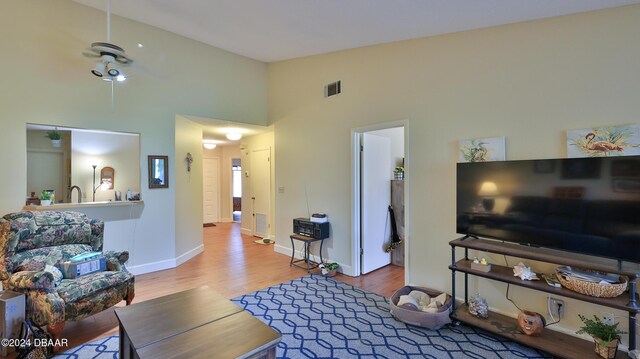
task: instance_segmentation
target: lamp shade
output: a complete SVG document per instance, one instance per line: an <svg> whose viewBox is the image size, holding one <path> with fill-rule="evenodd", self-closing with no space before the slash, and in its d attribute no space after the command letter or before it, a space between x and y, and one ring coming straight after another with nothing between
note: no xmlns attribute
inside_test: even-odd
<svg viewBox="0 0 640 359"><path fill-rule="evenodd" d="M478 193L479 196L483 196L488 197L497 196L499 193L496 184L493 182L483 182L480 189Z"/></svg>

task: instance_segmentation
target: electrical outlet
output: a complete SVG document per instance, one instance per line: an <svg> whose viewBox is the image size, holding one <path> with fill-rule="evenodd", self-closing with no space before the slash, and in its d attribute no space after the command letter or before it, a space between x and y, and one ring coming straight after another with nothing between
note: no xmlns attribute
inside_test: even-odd
<svg viewBox="0 0 640 359"><path fill-rule="evenodd" d="M615 317L614 313L610 312L604 312L603 310L602 315L602 322L607 325L615 325Z"/></svg>
<svg viewBox="0 0 640 359"><path fill-rule="evenodd" d="M564 317L565 307L565 303L563 300L557 299L559 298L548 297L548 310L550 315L558 320Z"/></svg>

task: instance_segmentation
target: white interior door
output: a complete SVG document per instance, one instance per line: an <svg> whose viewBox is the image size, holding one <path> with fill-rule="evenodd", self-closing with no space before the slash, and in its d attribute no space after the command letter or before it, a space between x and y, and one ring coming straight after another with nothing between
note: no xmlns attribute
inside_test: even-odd
<svg viewBox="0 0 640 359"><path fill-rule="evenodd" d="M203 158L203 223L212 223L219 222L219 214L220 200L219 196L220 188L220 183L219 158Z"/></svg>
<svg viewBox="0 0 640 359"><path fill-rule="evenodd" d="M388 207L390 203L391 157L390 147L391 143L390 138L364 133L362 137L361 166L361 254L361 273L365 274L391 263L391 255L385 251L385 247L390 237L390 224L388 220Z"/></svg>
<svg viewBox="0 0 640 359"><path fill-rule="evenodd" d="M27 151L27 192L36 192L37 196L44 190L55 190L56 202L66 200L63 196L63 191L65 180L65 171L64 154L61 152L31 151Z"/></svg>
<svg viewBox="0 0 640 359"><path fill-rule="evenodd" d="M271 185L270 178L270 148L252 150L251 154L250 165L251 168L250 175L251 190L253 206L253 235L258 237L265 238L269 237L270 220L269 216L270 200L270 189Z"/></svg>

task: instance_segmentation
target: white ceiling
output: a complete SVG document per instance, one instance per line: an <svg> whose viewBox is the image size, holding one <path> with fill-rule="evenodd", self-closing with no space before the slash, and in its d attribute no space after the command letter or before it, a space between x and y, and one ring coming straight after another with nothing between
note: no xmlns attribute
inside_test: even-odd
<svg viewBox="0 0 640 359"><path fill-rule="evenodd" d="M265 62L270 62L383 43L461 31L625 5L639 3L640 0L212 0L112 0L112 13L160 28L241 55ZM105 11L107 0L72 0Z"/></svg>
<svg viewBox="0 0 640 359"><path fill-rule="evenodd" d="M230 146L237 145L241 142L237 141L228 140L225 135L229 132L233 132L240 133L243 137L247 137L265 133L272 131L271 127L228 121L206 118L195 116L182 116L190 120L201 124L204 126L203 133L203 140L213 143L219 146Z"/></svg>

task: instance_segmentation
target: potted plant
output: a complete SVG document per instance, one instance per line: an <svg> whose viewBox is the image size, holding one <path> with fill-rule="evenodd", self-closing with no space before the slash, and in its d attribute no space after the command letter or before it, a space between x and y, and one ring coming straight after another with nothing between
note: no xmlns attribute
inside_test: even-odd
<svg viewBox="0 0 640 359"><path fill-rule="evenodd" d="M399 180L405 179L404 178L404 167L400 166L396 166L394 169L394 179Z"/></svg>
<svg viewBox="0 0 640 359"><path fill-rule="evenodd" d="M579 334L588 334L593 337L595 344L595 352L600 356L604 358L614 358L616 355L621 334L627 334L618 328L618 323L612 324L604 324L598 316L594 315L594 319L590 319L580 315L578 316L584 324L576 333Z"/></svg>
<svg viewBox="0 0 640 359"><path fill-rule="evenodd" d="M47 206L51 205L51 193L47 191L42 191L40 195L39 194L40 204L43 206Z"/></svg>
<svg viewBox="0 0 640 359"><path fill-rule="evenodd" d="M332 263L324 263L320 265L321 271L323 276L331 277L335 276L337 274L337 270L339 266L339 264L334 262Z"/></svg>
<svg viewBox="0 0 640 359"><path fill-rule="evenodd" d="M47 131L47 133L46 137L48 138L52 141L53 147L59 148L61 145L61 133L59 130L55 129L56 130L51 130Z"/></svg>

